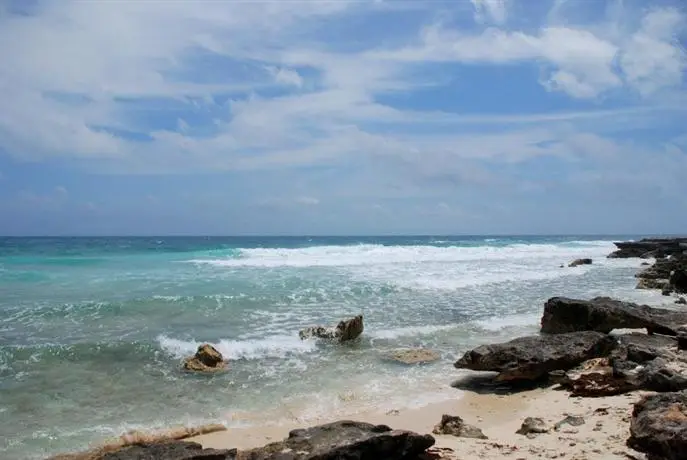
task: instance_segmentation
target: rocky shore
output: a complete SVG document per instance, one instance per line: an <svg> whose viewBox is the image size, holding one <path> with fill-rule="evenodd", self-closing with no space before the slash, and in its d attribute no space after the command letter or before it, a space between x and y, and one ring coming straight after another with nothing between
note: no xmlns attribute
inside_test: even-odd
<svg viewBox="0 0 687 460"><path fill-rule="evenodd" d="M655 288L676 299L664 309L603 297L588 299L552 297L543 305L540 334L481 346L465 352L453 365L459 369L474 371L452 384L466 394L460 399L415 410L377 414L362 414L354 420L329 421L309 428L289 427L213 430L212 434L199 432L163 439L139 437L84 453L58 456L52 460L135 460L152 459L187 460L332 460L337 459L384 460L533 458L687 460L687 309L678 304L687 290L687 237L615 243L618 249L608 257L646 259L654 263L637 274L642 288ZM301 333L301 338L353 339L362 333L362 316L331 328L315 327ZM225 369L224 358L207 347L185 362L186 370ZM410 364L435 359L430 350L396 356Z"/></svg>

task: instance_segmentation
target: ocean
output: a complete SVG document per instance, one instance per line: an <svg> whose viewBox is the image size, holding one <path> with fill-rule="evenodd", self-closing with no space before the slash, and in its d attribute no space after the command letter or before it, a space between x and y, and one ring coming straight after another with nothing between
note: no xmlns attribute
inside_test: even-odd
<svg viewBox="0 0 687 460"><path fill-rule="evenodd" d="M305 425L320 419L349 416L362 411L401 409L461 397L449 384L464 373L451 364L472 346L537 332L544 300L555 295L589 298L601 294L654 305L669 302L657 292L634 290L638 259L606 259L614 240L639 238L622 235L610 237L276 237L0 238L0 459L45 458L48 454L78 450L131 429L150 429L218 422L233 426L256 426L296 421ZM332 324L357 314L364 314L365 332L355 343L335 344L299 340L298 330L312 324ZM187 374L180 370L180 362L204 342L213 343L230 361L230 371L212 376ZM405 347L428 347L441 353L441 360L423 366L403 366L383 358L389 351ZM593 257L593 265L567 268L567 263L579 257Z"/></svg>

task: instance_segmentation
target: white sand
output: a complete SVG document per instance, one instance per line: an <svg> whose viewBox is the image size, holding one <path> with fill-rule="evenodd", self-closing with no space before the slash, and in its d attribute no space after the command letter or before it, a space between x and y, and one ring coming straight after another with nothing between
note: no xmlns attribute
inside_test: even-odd
<svg viewBox="0 0 687 460"><path fill-rule="evenodd" d="M550 389L539 389L508 395L478 394L467 390L463 398L418 409L404 410L388 414L378 413L362 413L350 419L378 424L385 424L395 429L406 429L421 433L430 433L443 414L458 415L467 423L480 427L489 439L480 440L441 435L434 435L437 440L436 447L449 448L446 458L459 459L502 459L561 458L574 460L611 459L644 459L644 456L626 447L625 442L629 435L629 422L633 403L643 395L638 393L602 398L571 398L567 392ZM206 447L248 449L286 438L290 429L306 427L294 424L290 425L233 429L192 438ZM532 439L516 433L525 417L542 417L551 427L567 415L582 415L586 423L577 427L566 425L559 430L537 435ZM336 420L322 420L308 425L330 422Z"/></svg>

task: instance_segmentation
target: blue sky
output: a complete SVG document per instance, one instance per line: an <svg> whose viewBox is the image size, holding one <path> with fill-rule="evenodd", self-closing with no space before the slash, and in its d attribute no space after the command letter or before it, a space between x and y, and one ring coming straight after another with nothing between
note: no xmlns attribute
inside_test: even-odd
<svg viewBox="0 0 687 460"><path fill-rule="evenodd" d="M674 233L687 231L687 12L680 1L596 1L582 0L303 1L92 2L7 0L0 3L0 211L0 234L353 234Z"/></svg>

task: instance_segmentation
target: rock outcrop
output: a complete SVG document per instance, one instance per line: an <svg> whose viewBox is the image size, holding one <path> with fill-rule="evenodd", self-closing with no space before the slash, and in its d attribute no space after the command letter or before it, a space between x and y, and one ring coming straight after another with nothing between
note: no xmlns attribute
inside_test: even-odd
<svg viewBox="0 0 687 460"><path fill-rule="evenodd" d="M639 241L619 242L614 243L618 249L607 257L611 258L620 258L651 257L658 258L682 252L687 249L687 238L646 238Z"/></svg>
<svg viewBox="0 0 687 460"><path fill-rule="evenodd" d="M673 269L674 262L672 258L658 259L654 264L636 274L635 277L643 279L657 279L668 280Z"/></svg>
<svg viewBox="0 0 687 460"><path fill-rule="evenodd" d="M151 460L155 459L166 460L235 460L237 452L236 449L227 450L209 449L205 449L199 444L194 442L180 441L173 441L171 442L166 442L146 444L142 444L126 447L117 451L106 453L98 458L98 460Z"/></svg>
<svg viewBox="0 0 687 460"><path fill-rule="evenodd" d="M437 352L432 350L420 348L416 348L414 349L406 349L394 351L386 355L386 358L390 360L409 365L427 363L439 360L441 355Z"/></svg>
<svg viewBox="0 0 687 460"><path fill-rule="evenodd" d="M192 357L187 358L184 362L183 366L185 370L197 372L215 372L224 370L228 367L228 363L224 359L221 353L210 344L203 344L198 347L196 354Z"/></svg>
<svg viewBox="0 0 687 460"><path fill-rule="evenodd" d="M342 342L355 339L362 334L364 327L362 314L344 321L340 321L337 325L332 327L320 326L314 326L304 329L299 332L299 336L302 340L316 338L332 340L336 340Z"/></svg>
<svg viewBox="0 0 687 460"><path fill-rule="evenodd" d="M292 430L288 437L282 441L269 444L263 447L246 451L240 451L237 456L237 460L330 460L345 459L368 460L415 460L436 442L432 435L421 435L410 431L392 430L389 426L350 421L340 421L305 429Z"/></svg>
<svg viewBox="0 0 687 460"><path fill-rule="evenodd" d="M434 427L433 433L439 435L450 435L458 437L481 439L488 439L486 435L482 431L482 430L472 425L466 424L461 417L448 415L444 414L439 424Z"/></svg>
<svg viewBox="0 0 687 460"><path fill-rule="evenodd" d="M563 297L553 297L546 302L541 322L541 332L554 334L578 331L597 331L607 333L615 329L641 329L646 328L650 334L655 333L670 335L675 335L678 327L687 323L687 312L682 312L657 308L616 300L606 297L599 297L589 300L572 299Z"/></svg>
<svg viewBox="0 0 687 460"><path fill-rule="evenodd" d="M588 265L593 263L592 259L588 258L580 258L582 259L577 259L568 264L569 267L574 267L582 265Z"/></svg>
<svg viewBox="0 0 687 460"><path fill-rule="evenodd" d="M549 372L570 369L589 359L607 356L617 345L617 340L608 335L592 331L583 331L561 334L521 337L505 343L480 346L468 352L454 364L455 367L480 371L494 371L499 373L496 377L496 381L531 380L537 380L547 376Z"/></svg>
<svg viewBox="0 0 687 460"><path fill-rule="evenodd" d="M387 426L351 421L340 421L332 423L291 431L286 439L257 448L243 451L231 450L203 449L201 445L194 442L167 440L158 442L142 442L114 449L96 451L54 457L50 460L340 460L345 459L368 460L419 460L421 455L435 443L435 439L430 435L421 435L410 431L394 430Z"/></svg>
<svg viewBox="0 0 687 460"><path fill-rule="evenodd" d="M627 442L628 446L634 449L647 454L650 460L682 460L687 459L687 392L683 391L652 395L645 397L635 404L632 415L630 429L630 437Z"/></svg>
<svg viewBox="0 0 687 460"><path fill-rule="evenodd" d="M565 373L557 372L550 374L551 381L569 390L573 396L595 397L610 396L637 390L657 391L661 392L687 389L687 378L683 376L687 368L687 359L677 352L676 339L672 337L657 336L648 336L644 334L631 334L618 337L619 344L609 357L590 360Z"/></svg>

